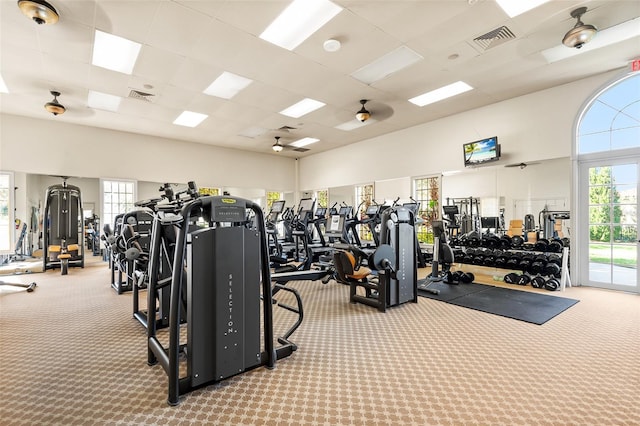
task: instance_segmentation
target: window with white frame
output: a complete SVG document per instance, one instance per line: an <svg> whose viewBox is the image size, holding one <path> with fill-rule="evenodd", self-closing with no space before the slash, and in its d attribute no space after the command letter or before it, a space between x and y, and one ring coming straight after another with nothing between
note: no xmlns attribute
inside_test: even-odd
<svg viewBox="0 0 640 426"><path fill-rule="evenodd" d="M419 203L418 217L423 219L424 222L416 226L416 231L419 241L425 243L433 243L433 234L431 222L440 218L441 179L440 176L430 176L417 178L413 180L414 194L413 198Z"/></svg>
<svg viewBox="0 0 640 426"><path fill-rule="evenodd" d="M113 226L115 218L118 214L125 213L133 209L136 198L136 182L124 180L102 180L101 182L103 223Z"/></svg>
<svg viewBox="0 0 640 426"><path fill-rule="evenodd" d="M366 184L364 185L359 185L355 186L355 198L359 208L356 214L358 218L364 218L367 208L373 203L374 195L374 184ZM364 225L358 225L358 230L359 236L362 241L373 241L373 236L369 227Z"/></svg>

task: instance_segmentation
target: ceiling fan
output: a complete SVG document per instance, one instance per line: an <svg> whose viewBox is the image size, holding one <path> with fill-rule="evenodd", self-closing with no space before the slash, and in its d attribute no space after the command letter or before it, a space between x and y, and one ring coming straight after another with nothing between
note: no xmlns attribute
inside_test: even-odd
<svg viewBox="0 0 640 426"><path fill-rule="evenodd" d="M505 167L509 168L518 167L521 169L523 169L530 165L534 165L541 164L538 162L519 162L521 163L516 163L505 165Z"/></svg>
<svg viewBox="0 0 640 426"><path fill-rule="evenodd" d="M310 150L308 148L298 147L297 147L290 145L286 145L282 144L280 140L282 138L279 136L274 136L275 142L272 146L272 150L277 153L281 152L284 150L290 150L300 152L305 152Z"/></svg>

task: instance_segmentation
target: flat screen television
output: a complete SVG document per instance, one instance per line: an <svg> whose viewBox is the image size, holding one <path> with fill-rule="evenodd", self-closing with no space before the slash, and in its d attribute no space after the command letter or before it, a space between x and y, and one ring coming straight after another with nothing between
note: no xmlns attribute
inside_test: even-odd
<svg viewBox="0 0 640 426"><path fill-rule="evenodd" d="M497 161L500 157L500 147L497 136L463 144L464 162L465 167L479 165L490 162Z"/></svg>

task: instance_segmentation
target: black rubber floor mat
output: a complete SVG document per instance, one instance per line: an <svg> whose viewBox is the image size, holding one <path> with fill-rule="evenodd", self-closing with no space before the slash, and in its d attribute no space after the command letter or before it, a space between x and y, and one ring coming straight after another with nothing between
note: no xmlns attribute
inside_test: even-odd
<svg viewBox="0 0 640 426"><path fill-rule="evenodd" d="M442 301L456 305L540 325L548 321L580 301L579 300L549 295L478 284L466 284L452 285L436 282L431 284L429 288L441 290L437 296L418 289L419 296Z"/></svg>

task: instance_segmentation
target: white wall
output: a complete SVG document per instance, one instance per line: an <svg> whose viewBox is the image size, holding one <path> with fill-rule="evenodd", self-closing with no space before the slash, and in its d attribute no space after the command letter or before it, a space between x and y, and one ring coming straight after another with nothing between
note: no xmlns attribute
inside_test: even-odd
<svg viewBox="0 0 640 426"><path fill-rule="evenodd" d="M186 182L193 179L199 186L216 187L229 186L247 188L267 188L271 190L294 191L295 159L223 148L200 144L70 124L55 119L41 120L5 114L0 114L0 170L42 174L90 177L98 178L102 177L140 180L154 182Z"/></svg>
<svg viewBox="0 0 640 426"><path fill-rule="evenodd" d="M571 157L572 150L574 121L581 105L593 92L620 71L613 71L608 73L472 110L347 146L300 159L299 187L303 190L341 186L392 179L438 174L444 171L464 170L462 147L463 143L497 135L502 146L502 158L499 165L522 162ZM399 186L396 192L401 196L408 190ZM438 108L436 104L423 108Z"/></svg>

